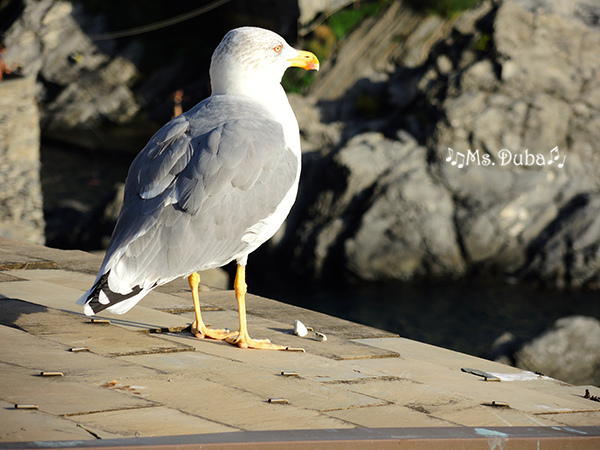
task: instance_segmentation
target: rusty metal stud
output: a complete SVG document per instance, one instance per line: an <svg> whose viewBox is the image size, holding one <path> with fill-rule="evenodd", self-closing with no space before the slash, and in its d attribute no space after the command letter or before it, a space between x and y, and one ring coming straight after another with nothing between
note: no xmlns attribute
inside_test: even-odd
<svg viewBox="0 0 600 450"><path fill-rule="evenodd" d="M106 319L96 319L92 318L91 321L91 323L104 324L110 324L110 320Z"/></svg>
<svg viewBox="0 0 600 450"><path fill-rule="evenodd" d="M305 349L301 348L290 347L286 347L286 351L300 352L304 353L306 352Z"/></svg>
<svg viewBox="0 0 600 450"><path fill-rule="evenodd" d="M505 402L492 401L490 405L489 403L488 406L499 407L509 408L510 407L509 403Z"/></svg>
<svg viewBox="0 0 600 450"><path fill-rule="evenodd" d="M16 404L14 405L15 409L22 409L37 410L39 409L37 405L33 404Z"/></svg>
<svg viewBox="0 0 600 450"><path fill-rule="evenodd" d="M501 379L497 377L493 376L491 377L484 377L484 381L489 382L501 382Z"/></svg>
<svg viewBox="0 0 600 450"><path fill-rule="evenodd" d="M69 349L71 350L69 351L74 352L78 352L89 351L89 348L87 347L74 347Z"/></svg>

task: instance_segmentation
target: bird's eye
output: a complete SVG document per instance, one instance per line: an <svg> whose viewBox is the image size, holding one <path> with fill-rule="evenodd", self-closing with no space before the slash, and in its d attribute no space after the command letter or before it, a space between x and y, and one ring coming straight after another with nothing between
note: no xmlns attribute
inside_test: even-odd
<svg viewBox="0 0 600 450"><path fill-rule="evenodd" d="M273 49L276 53L279 53L282 49L282 45L278 44L280 45L276 45Z"/></svg>

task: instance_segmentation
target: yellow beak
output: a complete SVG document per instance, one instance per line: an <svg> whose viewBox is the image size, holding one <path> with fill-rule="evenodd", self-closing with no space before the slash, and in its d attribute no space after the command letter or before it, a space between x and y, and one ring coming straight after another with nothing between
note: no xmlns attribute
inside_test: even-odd
<svg viewBox="0 0 600 450"><path fill-rule="evenodd" d="M318 72L320 66L318 58L311 52L302 50L298 50L298 56L294 58L289 59L288 62L290 62L290 67L298 67L302 68L306 70L317 70Z"/></svg>

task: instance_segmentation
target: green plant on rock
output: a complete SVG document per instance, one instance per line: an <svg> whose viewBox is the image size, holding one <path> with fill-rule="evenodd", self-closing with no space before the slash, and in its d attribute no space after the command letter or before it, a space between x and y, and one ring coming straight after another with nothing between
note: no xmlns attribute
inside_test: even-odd
<svg viewBox="0 0 600 450"><path fill-rule="evenodd" d="M457 14L473 7L482 0L405 0L406 4L413 9L418 11L422 11L429 14L439 15L446 18L452 18Z"/></svg>
<svg viewBox="0 0 600 450"><path fill-rule="evenodd" d="M378 0L380 1L360 2L355 2L354 6L347 7L331 15L327 20L327 24L331 29L338 40L342 40L360 24L366 17L375 17L385 8L389 6L393 2L390 0Z"/></svg>
<svg viewBox="0 0 600 450"><path fill-rule="evenodd" d="M486 33L479 36L474 43L474 49L480 52L484 53L489 52L492 46L492 35Z"/></svg>
<svg viewBox="0 0 600 450"><path fill-rule="evenodd" d="M304 40L302 47L315 53L321 62L331 58L340 41L347 37L352 31L356 29L365 18L377 16L384 9L390 6L393 0L374 0L370 1L357 2L330 15L324 22L317 26ZM299 71L286 72L282 83L287 92L301 93L306 91L315 77L314 73L303 73Z"/></svg>

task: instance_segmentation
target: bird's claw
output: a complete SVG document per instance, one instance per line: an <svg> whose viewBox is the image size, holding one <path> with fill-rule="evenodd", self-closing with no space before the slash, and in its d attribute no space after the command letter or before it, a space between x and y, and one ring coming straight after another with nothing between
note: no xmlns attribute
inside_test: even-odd
<svg viewBox="0 0 600 450"><path fill-rule="evenodd" d="M240 337L239 335L234 337L232 336L225 339L229 344L236 345L241 348L263 349L268 350L293 350L289 347L271 343L270 339L252 339L248 337ZM293 349L296 351L301 351L297 349Z"/></svg>
<svg viewBox="0 0 600 450"><path fill-rule="evenodd" d="M227 329L210 329L203 325L198 329L196 321L191 325L191 332L196 338L201 339L205 339L207 338L217 340L224 340L233 335L237 335L237 332L232 332Z"/></svg>

